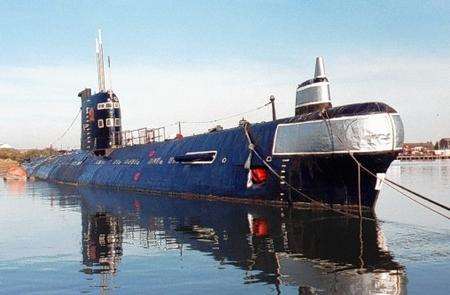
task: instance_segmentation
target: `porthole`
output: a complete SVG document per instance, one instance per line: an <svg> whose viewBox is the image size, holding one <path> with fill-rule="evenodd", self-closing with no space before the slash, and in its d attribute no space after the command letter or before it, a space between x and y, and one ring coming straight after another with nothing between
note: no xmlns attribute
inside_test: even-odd
<svg viewBox="0 0 450 295"><path fill-rule="evenodd" d="M225 157L224 157L221 162L224 164L227 162L227 158Z"/></svg>
<svg viewBox="0 0 450 295"><path fill-rule="evenodd" d="M266 162L271 162L272 161L272 157L271 156L267 156L266 158Z"/></svg>
<svg viewBox="0 0 450 295"><path fill-rule="evenodd" d="M114 125L114 119L112 118L107 118L106 121L106 127L113 127Z"/></svg>

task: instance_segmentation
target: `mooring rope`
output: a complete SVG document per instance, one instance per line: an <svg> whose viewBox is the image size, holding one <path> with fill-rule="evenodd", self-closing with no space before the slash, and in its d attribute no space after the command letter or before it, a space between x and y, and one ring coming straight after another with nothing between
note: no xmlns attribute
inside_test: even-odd
<svg viewBox="0 0 450 295"><path fill-rule="evenodd" d="M249 143L248 147L250 151L254 153L256 157L260 159L262 162L269 170L273 175L281 181L284 181L287 186L301 195L305 198L309 200L310 202L319 204L320 206L324 208L338 213L349 217L373 221L377 221L375 219L367 217L362 216L362 211L360 211L360 216L353 214L334 208L333 207L315 199L290 184L287 180L282 178L268 162L258 153L256 149L256 145L251 141L251 138L249 133L250 123L246 122L244 126L244 131Z"/></svg>
<svg viewBox="0 0 450 295"><path fill-rule="evenodd" d="M55 143L62 139L71 129L78 118L81 112L81 107L80 110L79 110L74 118L66 130L50 144L51 146Z"/></svg>
<svg viewBox="0 0 450 295"><path fill-rule="evenodd" d="M389 183L392 182L386 179L389 182L386 182L386 185L398 192L409 199L417 203L425 208L430 210L439 215L447 219L450 219L450 217L434 209L427 205L416 200L410 196L409 196L394 186ZM372 172L367 168L361 164L351 152L350 155L356 163L360 163L358 164L359 165L370 175L378 179L378 177Z"/></svg>
<svg viewBox="0 0 450 295"><path fill-rule="evenodd" d="M448 211L450 211L450 208L440 203L422 195L407 188L391 180L386 178L385 180L408 192L435 205L440 207Z"/></svg>
<svg viewBox="0 0 450 295"><path fill-rule="evenodd" d="M380 181L385 182L390 187L405 196L411 200L428 209L435 213L436 213L445 218L450 219L450 217L422 203L401 191L393 186L394 185L410 193L431 203L449 211L450 208L440 203L422 195L395 182L385 177L385 178ZM337 138L347 149L347 151L351 157L359 167L363 168L368 174L379 180L378 176L369 169L362 164L354 155L350 150L347 144L342 140L338 134L334 134ZM329 129L332 133L332 127L330 118L329 117L326 108L323 112L327 118L323 117L323 118L328 128L329 125Z"/></svg>
<svg viewBox="0 0 450 295"><path fill-rule="evenodd" d="M280 181L284 181L288 187L295 191L310 201L316 203L325 208L350 217L374 221L376 220L374 219L362 216L361 196L360 187L358 187L358 198L359 216L333 208L330 206L309 196L289 183L289 182L282 178L275 170L256 150L256 145L251 140L249 132L250 123L247 122L244 126L244 131L249 142L249 150L256 155L275 177L277 177ZM449 217L409 196L392 185L395 185L421 198L449 211L448 207L409 189L402 186L389 179L385 178L386 182L385 182L388 186L397 191L411 200L439 215L445 218L450 219ZM360 178L360 170L361 168L372 176L378 179L378 176L371 171L360 162L346 146L348 153L358 166L358 177ZM332 126L326 110L324 112L327 117L323 119L332 135ZM335 135L342 144L346 145L337 134ZM358 181L358 186L360 186L360 179Z"/></svg>

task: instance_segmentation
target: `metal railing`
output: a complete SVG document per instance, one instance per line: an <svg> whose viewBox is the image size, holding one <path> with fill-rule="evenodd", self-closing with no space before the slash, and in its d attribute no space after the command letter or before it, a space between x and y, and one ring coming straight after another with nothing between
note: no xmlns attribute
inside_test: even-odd
<svg viewBox="0 0 450 295"><path fill-rule="evenodd" d="M142 128L133 130L129 130L123 131L118 134L121 138L121 146L129 146L140 145L155 142L163 142L166 138L165 127L160 127L158 128Z"/></svg>

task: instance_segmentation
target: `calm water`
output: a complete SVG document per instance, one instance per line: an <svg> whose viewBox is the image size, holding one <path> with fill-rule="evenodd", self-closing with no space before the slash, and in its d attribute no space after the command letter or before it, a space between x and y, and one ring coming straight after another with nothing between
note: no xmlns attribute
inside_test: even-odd
<svg viewBox="0 0 450 295"><path fill-rule="evenodd" d="M377 207L377 222L348 219L334 214L228 204L217 202L189 201L166 197L59 186L36 181L0 183L0 293L93 293L218 294L243 293L266 294L357 294L364 293L387 294L448 294L450 289L450 221L432 214L384 186ZM449 205L450 181L450 161L435 162L394 163L387 174L390 178Z"/></svg>

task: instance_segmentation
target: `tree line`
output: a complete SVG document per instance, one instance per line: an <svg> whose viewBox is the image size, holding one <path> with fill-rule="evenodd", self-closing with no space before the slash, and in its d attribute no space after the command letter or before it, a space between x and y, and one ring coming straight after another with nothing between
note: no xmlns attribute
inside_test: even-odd
<svg viewBox="0 0 450 295"><path fill-rule="evenodd" d="M11 148L8 148L4 149L0 149L0 159L4 159L5 160L7 159L19 162L22 162L28 159L29 159L37 157L45 157L53 155L58 154L58 151L52 148L38 149L23 150L19 150Z"/></svg>

